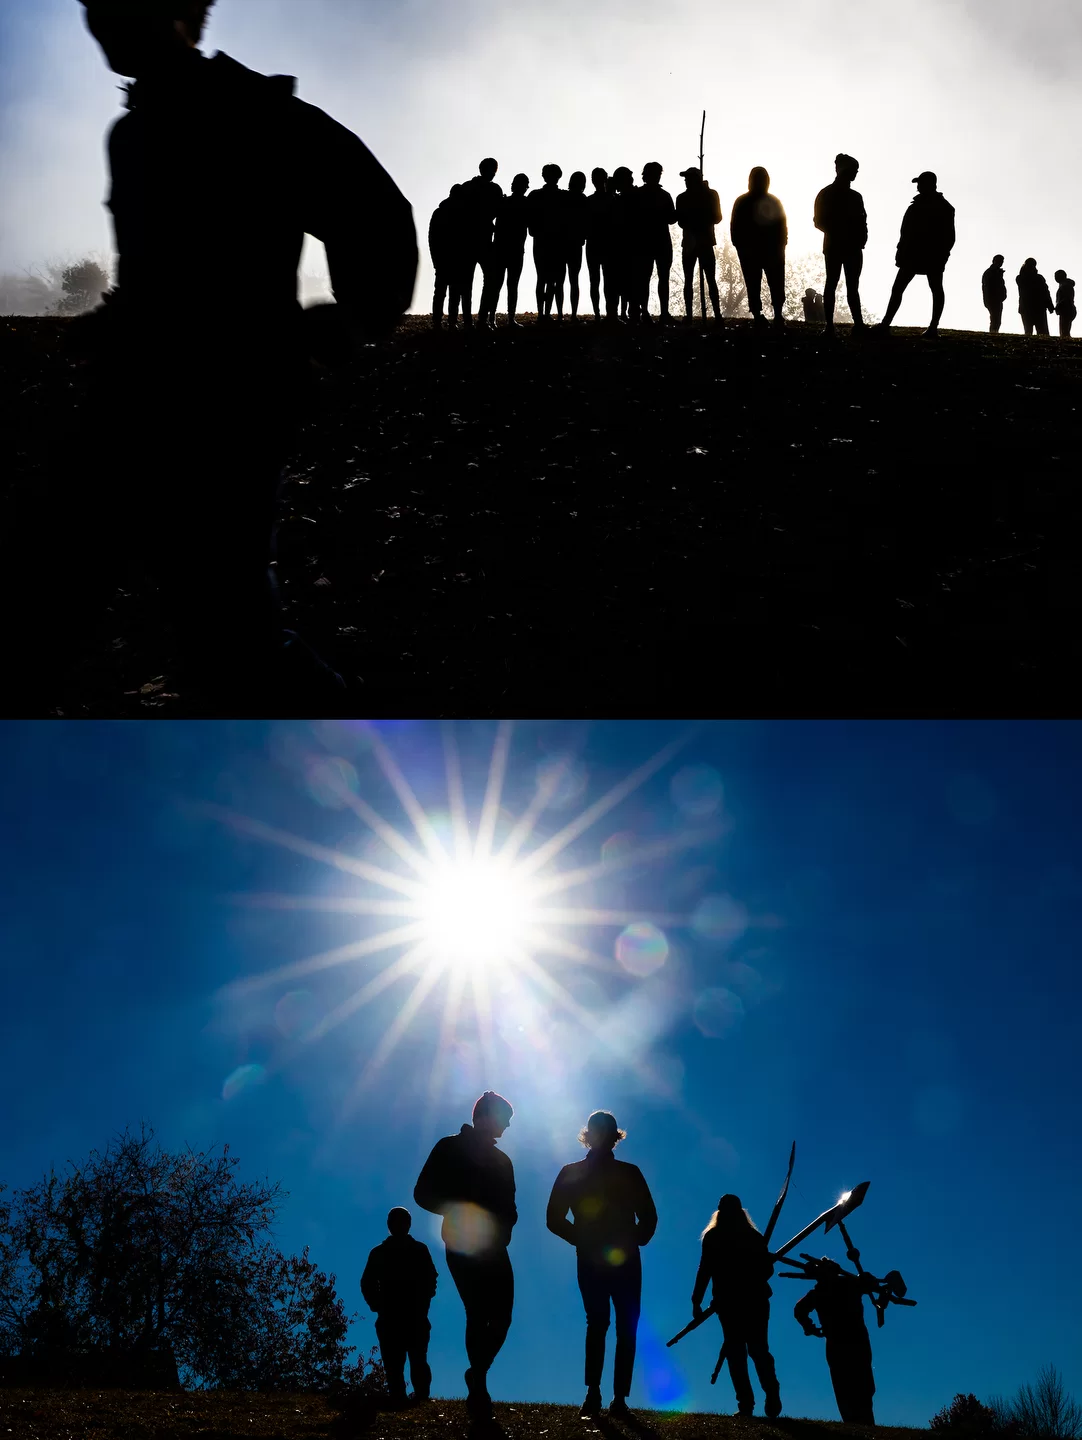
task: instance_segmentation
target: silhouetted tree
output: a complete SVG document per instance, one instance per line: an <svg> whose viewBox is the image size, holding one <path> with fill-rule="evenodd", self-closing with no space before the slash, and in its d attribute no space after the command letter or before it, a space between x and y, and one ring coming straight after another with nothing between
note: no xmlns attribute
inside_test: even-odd
<svg viewBox="0 0 1082 1440"><path fill-rule="evenodd" d="M1074 1440L1082 1434L1082 1408L1066 1390L1061 1374L1053 1364L1047 1364L1039 1373L1035 1383L1021 1386L1010 1405L1010 1414L1019 1435L1047 1440Z"/></svg>
<svg viewBox="0 0 1082 1440"><path fill-rule="evenodd" d="M806 288L813 287L822 295L826 278L825 261L821 253L811 253L804 255L788 256L785 269L785 287L786 295L783 313L785 320L803 320L803 298ZM744 280L737 254L730 241L717 246L717 276L721 314L726 319L745 319L749 317ZM683 314L683 278L678 266L670 277L670 306L674 314ZM836 309L836 321L841 324L852 324L852 316L844 299L839 298ZM694 295L694 314L699 316L699 292L696 284ZM864 312L866 321L872 323L875 319L865 305Z"/></svg>
<svg viewBox="0 0 1082 1440"><path fill-rule="evenodd" d="M979 1401L975 1395L958 1393L950 1404L939 1411L931 1418L930 1427L934 1430L949 1430L954 1434L978 1436L993 1433L997 1428L997 1418L993 1410Z"/></svg>
<svg viewBox="0 0 1082 1440"><path fill-rule="evenodd" d="M61 278L61 288L64 293L58 307L60 314L79 314L91 309L99 303L104 292L111 288L108 275L102 266L89 258L64 268Z"/></svg>

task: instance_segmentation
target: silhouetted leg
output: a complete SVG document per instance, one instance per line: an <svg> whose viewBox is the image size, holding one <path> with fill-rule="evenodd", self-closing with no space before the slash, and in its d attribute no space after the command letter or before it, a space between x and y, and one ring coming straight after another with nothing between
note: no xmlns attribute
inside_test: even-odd
<svg viewBox="0 0 1082 1440"><path fill-rule="evenodd" d="M438 328L442 321L445 303L449 286L447 275L445 271L436 271L433 298L432 316L434 325Z"/></svg>
<svg viewBox="0 0 1082 1440"><path fill-rule="evenodd" d="M471 259L463 265L461 288L462 313L463 323L466 327L471 327L473 323L473 289L477 264L476 259Z"/></svg>
<svg viewBox="0 0 1082 1440"><path fill-rule="evenodd" d="M699 263L705 274L715 321L721 320L719 292L716 275L716 254L713 246L706 246L702 251L699 257Z"/></svg>
<svg viewBox="0 0 1082 1440"><path fill-rule="evenodd" d="M771 299L774 321L776 325L783 323L783 315L785 300L784 256L772 256L764 267Z"/></svg>
<svg viewBox="0 0 1082 1440"><path fill-rule="evenodd" d="M494 319L506 268L502 257L494 253L489 256L484 274L484 281L479 312L479 320Z"/></svg>
<svg viewBox="0 0 1082 1440"><path fill-rule="evenodd" d="M533 248L533 260L535 269L536 281L535 293L537 314L539 319L543 318L546 280L545 279L545 270L544 247L542 242L535 238Z"/></svg>
<svg viewBox="0 0 1082 1440"><path fill-rule="evenodd" d="M883 327L888 327L892 322L899 309L906 289L914 277L915 271L904 269L900 269L897 274L888 305L887 311L881 323Z"/></svg>
<svg viewBox="0 0 1082 1440"><path fill-rule="evenodd" d="M827 249L824 253L826 272L823 299L824 303L825 323L828 330L833 330L837 287L843 269L843 259L840 253Z"/></svg>
<svg viewBox="0 0 1082 1440"><path fill-rule="evenodd" d="M410 1378L415 1395L422 1399L428 1398L431 1388L431 1371L427 1358L431 1327L426 1315L411 1317L407 1332L407 1345L410 1373Z"/></svg>
<svg viewBox="0 0 1082 1440"><path fill-rule="evenodd" d="M484 1387L487 1372L503 1344L511 1322L513 1307L513 1271L506 1249L480 1259L449 1250L446 1254L449 1271L462 1299L466 1313L465 1348L474 1379L478 1386Z"/></svg>
<svg viewBox="0 0 1082 1440"><path fill-rule="evenodd" d="M508 323L514 325L517 309L519 282L524 262L524 251L507 257L507 297Z"/></svg>
<svg viewBox="0 0 1082 1440"><path fill-rule="evenodd" d="M659 250L655 258L657 268L659 305L662 320L669 318L669 291L673 254L671 245L667 245Z"/></svg>
<svg viewBox="0 0 1082 1440"><path fill-rule="evenodd" d="M845 275L846 297L855 328L864 329L864 321L859 290L859 284L863 266L863 250L858 250L843 258L842 263Z"/></svg>
<svg viewBox="0 0 1082 1440"><path fill-rule="evenodd" d="M1070 315L1061 315L1059 318L1059 332L1060 338L1071 338L1072 326L1074 317Z"/></svg>
<svg viewBox="0 0 1082 1440"><path fill-rule="evenodd" d="M746 252L737 252L745 284L747 302L752 315L756 320L762 315L762 300L761 293L763 273L763 264L758 258Z"/></svg>
<svg viewBox="0 0 1082 1440"><path fill-rule="evenodd" d="M933 299L933 306L930 333L937 332L944 308L945 300L943 282L943 271L929 273L927 278Z"/></svg>
<svg viewBox="0 0 1082 1440"><path fill-rule="evenodd" d="M1047 312L1041 312L1036 316L1035 326L1037 334L1047 336L1049 332Z"/></svg>
<svg viewBox="0 0 1082 1440"><path fill-rule="evenodd" d="M1003 308L1002 303L988 306L990 321L990 333L995 334L1000 333Z"/></svg>
<svg viewBox="0 0 1082 1440"><path fill-rule="evenodd" d="M380 1317L375 1320L375 1329L387 1380L389 1395L394 1402L406 1399L405 1365L407 1357L407 1339L404 1326L400 1318Z"/></svg>
<svg viewBox="0 0 1082 1440"><path fill-rule="evenodd" d="M566 269L566 261L563 256L558 257L554 256L552 263L552 277L551 288L558 315L562 318L564 302L564 289Z"/></svg>
<svg viewBox="0 0 1082 1440"><path fill-rule="evenodd" d="M776 1417L781 1411L780 1393L774 1361L768 1346L769 1300L749 1312L746 1319L747 1352L754 1364L765 1399L765 1412L768 1418Z"/></svg>
<svg viewBox="0 0 1082 1440"><path fill-rule="evenodd" d="M616 266L611 251L604 251L602 258L602 280L606 311L606 318L611 318L618 313L619 305L619 293L617 279Z"/></svg>
<svg viewBox="0 0 1082 1440"><path fill-rule="evenodd" d="M630 1393L635 1359L637 1331L641 1307L641 1261L638 1250L634 1248L620 1267L614 1268L611 1283L616 1335L613 1390L614 1396L625 1399Z"/></svg>
<svg viewBox="0 0 1082 1440"><path fill-rule="evenodd" d="M682 258L684 281L684 294L685 314L689 320L693 317L694 301L694 282L697 257L695 251L690 248L684 248L682 252Z"/></svg>
<svg viewBox="0 0 1082 1440"><path fill-rule="evenodd" d="M739 1411L743 1414L752 1414L754 1407L754 1395L748 1373L747 1358L747 1343L743 1316L733 1313L720 1314L726 1352L726 1357Z"/></svg>
<svg viewBox="0 0 1082 1440"><path fill-rule="evenodd" d="M589 281L590 297L595 318L600 320L601 316L600 304L601 294L602 256L596 242L587 242L586 257Z"/></svg>
<svg viewBox="0 0 1082 1440"><path fill-rule="evenodd" d="M579 280L582 262L582 245L575 245L569 252L567 258L567 273L569 292L570 311L573 318L577 316L580 289Z"/></svg>
<svg viewBox="0 0 1082 1440"><path fill-rule="evenodd" d="M849 1338L827 1338L826 1355L840 1416L845 1423L874 1425L873 1398L875 1391L870 1341L866 1335Z"/></svg>
<svg viewBox="0 0 1082 1440"><path fill-rule="evenodd" d="M604 1267L590 1264L583 1255L579 1254L577 1264L577 1277L586 1317L585 1363L584 1378L588 1389L600 1389L604 1363L606 1334L610 1323L610 1275Z"/></svg>

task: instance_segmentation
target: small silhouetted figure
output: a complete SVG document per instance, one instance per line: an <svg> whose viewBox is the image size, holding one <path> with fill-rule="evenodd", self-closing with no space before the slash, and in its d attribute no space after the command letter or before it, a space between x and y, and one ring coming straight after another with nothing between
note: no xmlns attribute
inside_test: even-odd
<svg viewBox="0 0 1082 1440"><path fill-rule="evenodd" d="M825 324L826 317L824 300L813 287L807 287L802 301L805 323Z"/></svg>
<svg viewBox="0 0 1082 1440"><path fill-rule="evenodd" d="M528 224L527 211L529 179L523 172L513 178L511 194L502 200L496 216L490 264L486 276L479 317L482 323L493 326L501 288L506 276L508 327L521 328L515 318L517 307L518 289L523 263Z"/></svg>
<svg viewBox="0 0 1082 1440"><path fill-rule="evenodd" d="M554 301L558 315L562 318L566 262L565 251L565 210L567 192L558 188L563 171L559 165L551 163L542 168L543 187L529 194L527 205L528 229L534 240L533 255L537 280L536 289L538 320L548 320Z"/></svg>
<svg viewBox="0 0 1082 1440"><path fill-rule="evenodd" d="M1054 312L1054 306L1045 277L1038 272L1036 260L1032 257L1025 260L1016 279L1019 299L1019 311L1026 336L1049 334L1048 315Z"/></svg>
<svg viewBox="0 0 1082 1440"><path fill-rule="evenodd" d="M636 246L640 268L638 281L639 291L639 305L638 318L645 321L648 314L649 290L656 266L660 317L663 324L669 317L669 286L673 255L670 226L676 223L675 207L671 195L661 187L662 165L656 161L644 166L642 173L643 185L635 192L636 204L633 212L638 232Z"/></svg>
<svg viewBox="0 0 1082 1440"><path fill-rule="evenodd" d="M982 275L982 294L984 304L989 313L990 321L990 333L998 334L1001 329L1003 306L1007 298L1007 287L1003 268L1005 256L995 255L991 264Z"/></svg>
<svg viewBox="0 0 1082 1440"><path fill-rule="evenodd" d="M459 288L462 300L463 322L466 327L472 326L472 300L475 275L479 266L485 279L493 258L492 249L494 221L503 199L503 190L494 178L498 168L498 162L490 156L479 163L478 174L462 185L460 196L463 220L463 249Z"/></svg>
<svg viewBox="0 0 1082 1440"><path fill-rule="evenodd" d="M1076 317L1075 282L1062 270L1057 270L1054 277L1057 283L1055 311L1059 318L1059 333L1061 338L1071 338L1072 323Z"/></svg>
<svg viewBox="0 0 1082 1440"><path fill-rule="evenodd" d="M863 1296L870 1293L870 1283L875 1278L846 1271L836 1262L825 1257L815 1266L816 1287L795 1304L794 1315L807 1335L826 1337L826 1356L841 1419L846 1423L874 1425L873 1398L875 1391L870 1340L864 1319ZM810 1318L812 1310L818 1314L819 1326L813 1325Z"/></svg>
<svg viewBox="0 0 1082 1440"><path fill-rule="evenodd" d="M433 328L441 328L445 305L450 291L449 322L455 324L460 301L454 287L462 268L459 252L462 245L462 230L459 201L462 185L455 184L448 195L432 213L428 234L430 254L435 273L432 314Z"/></svg>
<svg viewBox="0 0 1082 1440"><path fill-rule="evenodd" d="M415 1187L414 1198L420 1207L443 1216L442 1234L448 1267L466 1311L465 1345L470 1366L465 1373L468 1412L473 1419L490 1419L492 1411L487 1385L488 1372L507 1335L513 1312L514 1278L507 1247L517 1218L514 1172L510 1159L495 1146L515 1113L506 1098L488 1090L473 1106L472 1125L464 1124L458 1134L439 1140L425 1163Z"/></svg>
<svg viewBox="0 0 1082 1440"><path fill-rule="evenodd" d="M586 255L592 307L596 319L601 320L600 300L603 279L607 316L612 319L620 303L615 278L615 267L613 252L615 243L616 201L615 192L610 188L608 173L601 167L597 167L590 173L594 190L586 199Z"/></svg>
<svg viewBox="0 0 1082 1440"><path fill-rule="evenodd" d="M646 1182L638 1166L615 1160L614 1147L626 1136L610 1113L599 1111L590 1116L578 1139L590 1152L584 1160L564 1166L554 1184L547 1207L547 1228L576 1248L578 1282L586 1314L585 1380L587 1395L582 1408L583 1415L598 1415L602 1405L600 1388L605 1354L605 1338L610 1322L610 1308L615 1314L616 1344L611 1415L626 1415L634 1365L642 1283L640 1248L651 1240L657 1225L656 1210Z"/></svg>
<svg viewBox="0 0 1082 1440"><path fill-rule="evenodd" d="M102 311L91 318L100 352L91 378L94 472L110 475L107 487L82 486L52 514L51 577L45 605L70 585L62 624L50 616L50 661L102 587L106 603L131 565L150 568L185 680L231 714L282 702L284 693L333 692L332 675L284 626L271 568L279 479L295 436L313 326L328 319L345 346L389 333L411 301L418 257L411 206L363 143L324 112L294 97L292 77L258 75L221 52L208 59L199 49L210 0L88 0L85 20L112 70L135 81L108 141L111 209L118 257L117 284ZM303 312L297 298L297 269L306 232L323 240L337 304ZM244 278L224 304L208 298L204 259L211 250L234 257Z"/></svg>
<svg viewBox="0 0 1082 1440"><path fill-rule="evenodd" d="M766 1242L736 1195L722 1195L717 1209L702 1234L702 1252L692 1296L693 1313L700 1315L708 1282L712 1284L712 1301L719 1315L724 1339L724 1347L740 1415L752 1415L755 1399L748 1373L748 1356L753 1362L764 1393L764 1412L769 1419L780 1415L782 1408L774 1361L768 1346L769 1303L772 1292L768 1283L774 1267Z"/></svg>
<svg viewBox="0 0 1082 1440"><path fill-rule="evenodd" d="M568 280L570 313L573 319L577 316L580 290L579 279L587 230L587 198L585 194L586 177L584 172L573 172L569 179L564 207L564 261Z"/></svg>
<svg viewBox="0 0 1082 1440"><path fill-rule="evenodd" d="M837 285L844 271L847 299L855 330L863 330L864 324L859 291L859 283L863 265L863 254L868 238L867 216L862 196L851 187L859 169L859 163L854 157L841 153L835 157L836 179L817 194L814 209L814 225L824 233L823 249L826 271L823 301L827 337L833 336Z"/></svg>
<svg viewBox="0 0 1082 1440"><path fill-rule="evenodd" d="M636 213L636 199L639 190L634 184L632 171L627 166L619 166L614 171L610 182L614 197L614 237L612 261L621 319L627 320L636 308L638 294L639 232Z"/></svg>
<svg viewBox="0 0 1082 1440"><path fill-rule="evenodd" d="M437 1290L438 1275L427 1246L409 1236L412 1218L407 1209L395 1206L386 1217L389 1237L371 1251L359 1284L366 1304L377 1316L375 1327L391 1400L398 1404L406 1400L405 1365L408 1356L415 1400L428 1400L432 1375L426 1358L431 1328L428 1318L429 1305Z"/></svg>
<svg viewBox="0 0 1082 1440"><path fill-rule="evenodd" d="M937 190L937 176L932 172L923 172L911 182L917 185L918 192L904 215L896 255L897 274L886 313L878 328L884 332L888 330L900 306L906 288L917 274L926 274L933 299L932 319L925 338L936 338L944 306L943 274L955 241L955 210Z"/></svg>
<svg viewBox="0 0 1082 1440"><path fill-rule="evenodd" d="M682 254L685 312L688 319L692 318L693 310L695 266L699 265L709 291L715 321L720 322L720 304L716 273L716 226L723 220L719 194L706 184L698 167L690 167L679 174L685 180L685 189L676 196L675 205L676 222L682 230Z"/></svg>
<svg viewBox="0 0 1082 1440"><path fill-rule="evenodd" d="M785 253L788 236L786 215L780 201L769 192L770 176L765 167L754 167L749 175L748 191L734 202L730 225L731 238L739 258L746 288L748 305L756 325L765 325L761 294L762 280L765 273L770 294L775 328L784 328L785 278Z"/></svg>

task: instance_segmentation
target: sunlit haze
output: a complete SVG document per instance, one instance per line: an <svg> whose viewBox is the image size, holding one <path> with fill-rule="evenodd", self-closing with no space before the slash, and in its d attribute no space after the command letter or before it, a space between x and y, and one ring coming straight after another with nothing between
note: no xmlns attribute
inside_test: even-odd
<svg viewBox="0 0 1082 1440"><path fill-rule="evenodd" d="M979 278L995 252L1004 253L1010 288L1004 328L1020 329L1013 280L1027 255L1050 280L1055 269L1082 270L1082 191L1077 182L1077 137L1082 127L1082 13L1072 0L909 0L767 0L753 6L690 0L662 7L639 0L551 0L371 3L322 0L218 0L203 48L223 50L254 69L297 75L299 93L361 134L413 204L424 255L413 307L423 313L432 297L426 238L429 215L453 182L469 178L484 154L497 157L504 190L520 169L538 186L542 164L555 159L565 172L661 161L667 189L680 190L678 171L697 161L700 115L707 109L706 175L721 196L726 221L753 165L765 164L789 216L791 256L822 248L811 221L813 196L833 178L833 156L843 150L856 155L871 228L861 296L881 316L892 284L899 221L914 192L911 177L931 168L957 212L958 242L946 273L946 327L986 328ZM0 271L17 271L55 257L109 251L102 140L121 99L73 0L0 0L3 208ZM218 252L210 235L203 263L208 297L223 300L243 279L243 258ZM905 298L898 324L927 323L928 288L918 279ZM532 309L532 266L528 258L521 300ZM318 247L308 247L305 269L323 268Z"/></svg>

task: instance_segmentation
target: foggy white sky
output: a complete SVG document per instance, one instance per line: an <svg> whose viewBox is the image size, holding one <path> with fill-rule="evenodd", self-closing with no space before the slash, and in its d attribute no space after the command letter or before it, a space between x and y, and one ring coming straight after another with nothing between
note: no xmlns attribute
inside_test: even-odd
<svg viewBox="0 0 1082 1440"><path fill-rule="evenodd" d="M429 214L454 181L468 178L484 154L496 155L504 188L519 169L539 185L542 164L555 159L565 171L661 161L670 191L682 187L677 172L696 159L700 110L707 108L707 172L728 215L752 165L766 164L789 215L791 254L820 249L810 216L815 192L833 177L832 156L842 149L858 156L871 230L862 289L867 304L881 315L892 283L898 227L918 172L932 168L958 213L958 243L947 271L947 327L985 326L979 275L996 251L1004 252L1009 280L1029 254L1049 280L1060 266L1078 280L1082 254L1082 7L1072 0L773 0L739 4L718 0L418 0L218 0L204 43L260 70L298 75L298 93L360 133L412 202L425 256L413 308L427 310L432 287L425 238ZM0 271L18 270L53 256L110 250L102 140L121 98L84 26L78 0L0 0ZM205 260L209 292L225 294L238 277L237 258L211 248ZM899 324L926 324L930 307L926 284L917 278L899 315ZM522 304L532 309L532 268L527 263ZM1019 329L1013 285L1006 313L1008 328Z"/></svg>

